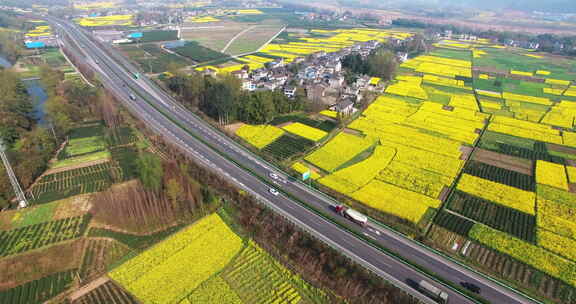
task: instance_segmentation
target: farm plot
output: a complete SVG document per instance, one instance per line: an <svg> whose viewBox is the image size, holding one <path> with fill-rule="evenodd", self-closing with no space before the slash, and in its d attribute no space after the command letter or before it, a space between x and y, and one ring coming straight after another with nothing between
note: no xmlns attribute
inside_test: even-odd
<svg viewBox="0 0 576 304"><path fill-rule="evenodd" d="M71 302L73 304L98 304L103 303L126 304L135 304L139 303L132 295L126 292L112 281L108 281L97 288Z"/></svg>
<svg viewBox="0 0 576 304"><path fill-rule="evenodd" d="M101 191L109 187L112 183L124 180L123 170L109 161L100 164L63 171L56 173L43 176L34 186L30 191L36 198L31 202L35 204L61 199L75 195Z"/></svg>
<svg viewBox="0 0 576 304"><path fill-rule="evenodd" d="M184 46L171 49L175 52L183 56L187 57L196 62L202 62L215 60L222 59L229 56L205 47L201 45L194 41L195 42L187 42Z"/></svg>
<svg viewBox="0 0 576 304"><path fill-rule="evenodd" d="M513 208L531 215L535 214L535 201L536 197L534 192L526 191L513 187L488 180L467 174L463 174L457 186L457 189L472 195L500 204L505 207Z"/></svg>
<svg viewBox="0 0 576 304"><path fill-rule="evenodd" d="M110 153L107 149L104 137L104 127L98 123L96 124L88 124L78 128L74 129L66 146L58 155L58 161L51 164L51 168L59 168L78 165L79 164L87 162L91 162L110 158Z"/></svg>
<svg viewBox="0 0 576 304"><path fill-rule="evenodd" d="M83 281L87 282L98 277L99 276L106 273L108 266L128 253L130 249L126 246L114 240L98 239L89 239L88 243L85 249L83 261L79 271L79 275Z"/></svg>
<svg viewBox="0 0 576 304"><path fill-rule="evenodd" d="M183 66L191 64L192 62L181 56L169 53L161 49L157 44L153 43L147 43L140 46L143 52L141 53L136 53L141 56L131 57L141 66L142 70L152 73L160 73L166 71L170 63L176 64L179 66Z"/></svg>
<svg viewBox="0 0 576 304"><path fill-rule="evenodd" d="M532 176L501 168L475 161L469 161L463 172L480 178L514 187L527 191L535 191L535 183Z"/></svg>
<svg viewBox="0 0 576 304"><path fill-rule="evenodd" d="M325 137L327 133L321 130L313 128L301 123L296 122L282 127L284 130L296 135L307 139L316 142L320 140Z"/></svg>
<svg viewBox="0 0 576 304"><path fill-rule="evenodd" d="M302 300L311 303L327 303L325 294L309 285L298 276L294 275L251 241L245 242L227 226L218 214L212 214L123 264L110 273L111 278L118 282L135 296L143 303L263 303L298 303Z"/></svg>
<svg viewBox="0 0 576 304"><path fill-rule="evenodd" d="M61 272L50 275L37 280L32 281L8 290L0 291L0 302L2 303L19 304L42 303L59 294L71 286L76 270L71 270L69 271Z"/></svg>
<svg viewBox="0 0 576 304"><path fill-rule="evenodd" d="M228 42L236 35L250 26L249 24L232 22L221 22L216 26L198 26L197 24L187 25L182 29L182 38L186 40L195 41L201 45L210 49L218 51L222 50Z"/></svg>
<svg viewBox="0 0 576 304"><path fill-rule="evenodd" d="M356 136L345 133L340 133L321 148L306 157L305 160L326 171L331 172L335 170L361 153L367 150L373 146L375 142L374 138Z"/></svg>
<svg viewBox="0 0 576 304"><path fill-rule="evenodd" d="M536 216L519 211L515 209L502 206L481 198L473 196L458 190L456 190L453 194L448 203L447 208L464 216L493 228L507 233L520 239L533 243L536 241Z"/></svg>
<svg viewBox="0 0 576 304"><path fill-rule="evenodd" d="M236 292L241 300L237 303L326 303L327 298L321 291L313 287L296 275L291 275L293 274L251 240L248 244L227 268L219 276L224 281ZM197 293L197 290L188 298L192 301Z"/></svg>
<svg viewBox="0 0 576 304"><path fill-rule="evenodd" d="M242 240L230 230L216 213L207 217L149 250L128 261L110 273L110 277L120 284L142 301L147 302L165 303L179 301L203 282L222 269L240 250L242 246Z"/></svg>
<svg viewBox="0 0 576 304"><path fill-rule="evenodd" d="M0 232L0 256L6 256L20 253L52 244L80 237L84 233L89 221L89 214L84 216L74 217L62 219L5 231Z"/></svg>
<svg viewBox="0 0 576 304"><path fill-rule="evenodd" d="M275 34L279 32L282 26L278 25L259 25L254 28L247 31L240 36L231 44L226 51L227 54L235 55L247 53L256 51L272 38Z"/></svg>
<svg viewBox="0 0 576 304"><path fill-rule="evenodd" d="M266 125L243 125L236 131L236 135L238 136L256 148L261 149L267 146L275 141L279 138L284 135L284 131L281 129L274 126Z"/></svg>
<svg viewBox="0 0 576 304"><path fill-rule="evenodd" d="M512 237L507 234L480 224L475 224L469 234L471 238L489 247L497 250L531 266L541 270L552 276L560 279L569 284L575 285L576 281L576 264L573 262L552 253L540 247L528 243L522 240Z"/></svg>

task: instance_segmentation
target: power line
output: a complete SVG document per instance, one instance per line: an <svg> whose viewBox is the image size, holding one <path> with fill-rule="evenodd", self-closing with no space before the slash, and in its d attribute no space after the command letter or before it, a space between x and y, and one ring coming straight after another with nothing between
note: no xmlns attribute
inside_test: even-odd
<svg viewBox="0 0 576 304"><path fill-rule="evenodd" d="M0 139L0 158L1 158L13 188L15 194L18 200L18 207L23 208L28 206L28 202L25 195L15 174L5 152L5 147Z"/></svg>

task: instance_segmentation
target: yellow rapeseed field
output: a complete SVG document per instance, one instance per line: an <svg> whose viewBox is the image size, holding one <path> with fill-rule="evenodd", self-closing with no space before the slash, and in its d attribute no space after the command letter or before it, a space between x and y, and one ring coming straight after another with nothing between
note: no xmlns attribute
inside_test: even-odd
<svg viewBox="0 0 576 304"><path fill-rule="evenodd" d="M255 147L261 149L270 144L280 137L284 134L283 130L277 127L269 125L244 125L236 131L236 135L240 137Z"/></svg>
<svg viewBox="0 0 576 304"><path fill-rule="evenodd" d="M108 274L112 279L120 284L144 303L172 303L177 302L209 278L226 266L242 247L242 240L233 232L227 226L217 214L212 214L200 220L187 228L128 261Z"/></svg>
<svg viewBox="0 0 576 304"><path fill-rule="evenodd" d="M366 159L360 162L335 172L318 180L322 184L342 193L348 194L367 184L377 176L381 170L387 167L394 157L396 153L396 149L390 147L378 145L375 149L372 155Z"/></svg>
<svg viewBox="0 0 576 304"><path fill-rule="evenodd" d="M441 203L439 200L389 184L378 180L374 180L367 185L351 195L355 199L371 207L410 221L417 224L422 218L429 207L438 208Z"/></svg>
<svg viewBox="0 0 576 304"><path fill-rule="evenodd" d="M544 249L519 239L513 237L505 233L480 224L475 224L469 233L470 237L489 247L493 248L518 260L539 269L552 276L557 277L570 284L576 284L576 264L570 261L552 253Z"/></svg>
<svg viewBox="0 0 576 304"><path fill-rule="evenodd" d="M132 15L110 15L108 16L88 17L77 19L76 20L77 23L82 26L88 27L111 26L128 26L133 24L133 20L134 16Z"/></svg>
<svg viewBox="0 0 576 304"><path fill-rule="evenodd" d="M528 214L535 215L535 209L536 197L534 192L525 191L520 189L467 174L463 174L457 186L457 189L504 206L519 210Z"/></svg>
<svg viewBox="0 0 576 304"><path fill-rule="evenodd" d="M328 133L322 130L317 129L301 123L297 122L281 127L286 131L310 140L316 142L320 140L325 137Z"/></svg>
<svg viewBox="0 0 576 304"><path fill-rule="evenodd" d="M536 165L536 182L538 183L556 187L560 189L568 191L568 183L566 171L564 166L559 164L549 162L541 160L537 160Z"/></svg>
<svg viewBox="0 0 576 304"><path fill-rule="evenodd" d="M329 172L333 171L362 152L374 145L376 139L368 137L366 138L344 133L339 133L325 145L305 158L307 161L324 170Z"/></svg>

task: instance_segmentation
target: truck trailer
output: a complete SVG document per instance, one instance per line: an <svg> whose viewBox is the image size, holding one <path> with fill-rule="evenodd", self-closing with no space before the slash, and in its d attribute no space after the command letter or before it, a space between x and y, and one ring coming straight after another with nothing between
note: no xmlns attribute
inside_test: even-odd
<svg viewBox="0 0 576 304"><path fill-rule="evenodd" d="M418 287L419 291L434 300L439 303L444 304L448 303L448 294L440 289L434 286L430 283L424 280L421 280L418 285Z"/></svg>
<svg viewBox="0 0 576 304"><path fill-rule="evenodd" d="M335 211L339 214L362 226L366 225L368 221L368 218L364 215L357 211L347 207L343 205L338 205L335 207Z"/></svg>

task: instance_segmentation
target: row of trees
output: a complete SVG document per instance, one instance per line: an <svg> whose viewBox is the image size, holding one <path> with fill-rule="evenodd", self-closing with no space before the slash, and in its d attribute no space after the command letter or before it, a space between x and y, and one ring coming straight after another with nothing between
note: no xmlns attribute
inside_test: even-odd
<svg viewBox="0 0 576 304"><path fill-rule="evenodd" d="M392 23L397 26L406 27L413 27L426 29L429 34L437 33L441 33L447 30L451 31L455 34L471 34L483 38L491 39L501 43L506 43L512 40L516 42L522 42L535 43L539 44L538 51L548 52L570 56L576 56L576 35L566 36L567 35L542 34L536 35L523 32L515 32L490 30L486 31L448 24L443 24L427 23L419 20L407 19L395 19ZM558 47L562 44L562 48Z"/></svg>
<svg viewBox="0 0 576 304"><path fill-rule="evenodd" d="M241 90L239 80L231 76L226 76L219 79L195 73L191 75L178 74L166 80L168 88L178 94L184 105L193 110L198 109L213 119L227 123L238 120L252 124L261 124L269 122L277 115L304 109L306 104L304 94L300 91L295 98L290 99L285 96L282 91L263 91L249 92Z"/></svg>

